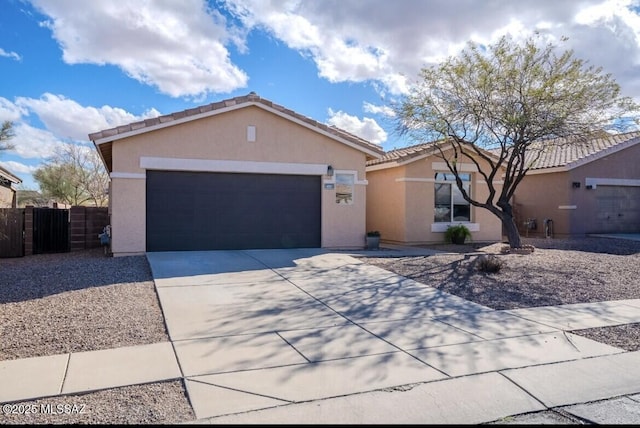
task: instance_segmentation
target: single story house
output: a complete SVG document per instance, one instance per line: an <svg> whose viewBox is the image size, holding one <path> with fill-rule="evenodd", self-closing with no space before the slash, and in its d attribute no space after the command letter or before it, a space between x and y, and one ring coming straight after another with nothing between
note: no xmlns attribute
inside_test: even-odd
<svg viewBox="0 0 640 428"><path fill-rule="evenodd" d="M601 233L640 233L640 131L621 134L602 133L589 138L565 140L560 139L545 143L541 154L516 190L514 200L514 209L522 236L577 237Z"/></svg>
<svg viewBox="0 0 640 428"><path fill-rule="evenodd" d="M366 230L366 161L381 157L384 152L380 147L334 127L323 124L262 98L253 93L171 114L89 134L111 176L109 205L111 229L111 249L115 257L154 251L311 247L346 248L363 248Z"/></svg>
<svg viewBox="0 0 640 428"><path fill-rule="evenodd" d="M17 208L16 190L14 186L22 183L22 180L6 169L0 166L0 208Z"/></svg>
<svg viewBox="0 0 640 428"><path fill-rule="evenodd" d="M464 200L451 173L434 143L429 142L387 152L384 156L367 162L367 230L378 230L381 234L381 239L386 242L411 245L444 242L444 233L449 226L462 223L471 231L473 241L500 241L502 237L502 225L500 219L486 209L475 207ZM477 200L485 200L489 193L487 184L478 174L478 167L469 158L457 164L467 191ZM478 159L479 164L486 172L485 161ZM501 181L493 184L500 190Z"/></svg>

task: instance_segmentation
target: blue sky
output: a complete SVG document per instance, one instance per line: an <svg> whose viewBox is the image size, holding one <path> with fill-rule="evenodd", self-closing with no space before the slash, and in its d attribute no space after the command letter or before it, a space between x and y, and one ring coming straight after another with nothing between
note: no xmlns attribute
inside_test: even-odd
<svg viewBox="0 0 640 428"><path fill-rule="evenodd" d="M521 39L536 31L557 42L564 35L577 56L611 73L626 94L640 103L640 16L637 2L622 0L549 1L483 0L272 0L3 0L0 24L0 121L14 121L14 150L0 154L0 164L22 178L24 188L37 189L31 173L63 144L88 144L89 133L163 114L167 114L254 91L261 96L321 122L337 126L388 149L414 144L395 133L389 106L402 95L423 66L434 64L460 51L469 40L490 44L506 33Z"/></svg>

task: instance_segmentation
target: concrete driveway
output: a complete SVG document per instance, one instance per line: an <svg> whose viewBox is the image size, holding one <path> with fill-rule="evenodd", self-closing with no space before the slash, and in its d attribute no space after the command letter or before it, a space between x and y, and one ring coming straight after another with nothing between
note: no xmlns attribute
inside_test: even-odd
<svg viewBox="0 0 640 428"><path fill-rule="evenodd" d="M502 311L495 311L364 263L345 253L333 253L317 249L265 250L147 253L171 340L197 417L221 422L253 410L272 408L285 410L289 416L297 414L289 405L302 405L298 420L274 417L275 422L316 422L443 423L478 423L546 408L541 402L498 371L621 353L619 349L563 332L558 328ZM314 401L342 397L351 400L373 390L368 408L353 402L343 403L350 411L339 416L321 411ZM471 394L464 409L451 411L446 417L439 409L454 405L467 394ZM536 372L517 373L524 384L537 376ZM416 384L436 386L435 393L423 390ZM326 412L335 412L329 399ZM250 418L239 422L256 422Z"/></svg>

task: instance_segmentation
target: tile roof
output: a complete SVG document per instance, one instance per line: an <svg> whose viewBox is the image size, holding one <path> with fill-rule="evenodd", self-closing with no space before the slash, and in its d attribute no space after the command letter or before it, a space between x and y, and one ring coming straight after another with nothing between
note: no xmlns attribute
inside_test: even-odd
<svg viewBox="0 0 640 428"><path fill-rule="evenodd" d="M640 130L621 134L610 134L602 132L591 138L560 138L539 142L532 145L528 153L532 161L538 150L541 150L541 156L533 163L532 170L543 170L547 168L565 167L570 168L592 161L611 152L619 150L633 144L640 143ZM367 166L379 165L387 163L405 163L417 157L437 153L433 142L427 142L386 152L381 158L367 161ZM497 156L500 152L500 148L487 151Z"/></svg>
<svg viewBox="0 0 640 428"><path fill-rule="evenodd" d="M16 184L22 183L22 180L6 169L1 166L0 167L0 178L2 178L6 179L6 180Z"/></svg>
<svg viewBox="0 0 640 428"><path fill-rule="evenodd" d="M433 142L428 142L393 150L386 152L383 156L378 159L368 160L367 166L377 165L392 162L403 163L416 157L433 153L437 150Z"/></svg>
<svg viewBox="0 0 640 428"><path fill-rule="evenodd" d="M548 168L565 167L569 169L597 159L609 153L623 148L631 144L640 143L640 132L635 131L621 134L610 134L602 132L591 138L559 138L548 141L542 141L533 145L530 153L532 157L537 153L536 149L541 150L541 156L533 163L532 170L542 170Z"/></svg>
<svg viewBox="0 0 640 428"><path fill-rule="evenodd" d="M380 165L388 163L392 163L401 164L409 162L415 158L419 158L439 153L439 150L435 144L440 144L444 150L447 146L442 144L446 140L439 140L434 142L421 143L403 148L395 149L387 152L380 158L367 161L367 167L376 165ZM489 151L484 151L487 155L492 156L493 154Z"/></svg>
<svg viewBox="0 0 640 428"><path fill-rule="evenodd" d="M102 140L98 142L99 146L108 143L106 147L99 147L104 160L107 164L109 171L111 171L111 141L125 137L132 133L146 132L145 127L150 131L162 126L170 126L172 122L181 123L185 121L198 119L203 116L211 115L236 107L254 105L268 109L316 128L320 131L331 135L343 140L367 153L372 157L381 156L384 152L380 146L336 127L324 124L261 97L252 91L249 94L228 99L189 109L112 128L89 134L89 139L95 142Z"/></svg>

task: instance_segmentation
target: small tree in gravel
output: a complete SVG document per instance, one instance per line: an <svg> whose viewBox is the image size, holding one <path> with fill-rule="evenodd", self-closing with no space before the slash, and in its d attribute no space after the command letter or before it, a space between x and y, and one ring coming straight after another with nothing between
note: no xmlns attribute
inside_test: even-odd
<svg viewBox="0 0 640 428"><path fill-rule="evenodd" d="M531 167L547 147L560 141L570 144L580 144L582 138L609 128L620 128L634 121L624 121L624 116L639 109L628 97L620 97L620 88L609 74L574 57L571 50L557 53L557 47L552 44L538 45L536 36L519 45L506 36L493 45L484 47L471 42L459 56L448 59L438 66L423 68L417 81L396 109L398 125L401 132L408 133L421 142L432 141L448 168L455 176L457 185L464 199L474 206L487 209L501 220L511 248L521 248L521 240L514 218L512 200L515 190ZM464 187L458 165L463 162L473 162L478 169L477 179L485 181L489 190L487 199L477 200Z"/></svg>

